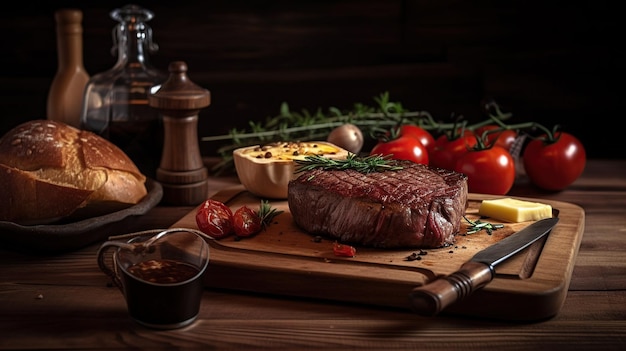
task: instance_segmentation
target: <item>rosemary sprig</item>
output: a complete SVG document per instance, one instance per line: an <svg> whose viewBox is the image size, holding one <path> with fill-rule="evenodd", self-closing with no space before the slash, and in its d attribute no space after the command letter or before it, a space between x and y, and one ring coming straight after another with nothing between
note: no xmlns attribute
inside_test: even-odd
<svg viewBox="0 0 626 351"><path fill-rule="evenodd" d="M220 162L211 168L211 172L216 175L235 169L232 154L235 149L254 145L263 145L271 142L284 141L306 141L325 140L333 129L344 124L349 123L359 127L368 141L375 142L374 137L377 130L390 130L404 124L415 124L435 135L459 129L459 122L451 118L445 118L452 123L434 119L428 111L410 111L399 102L392 101L389 92L384 92L374 98L375 103L371 106L361 103L355 103L351 109L341 110L336 107L329 107L325 113L320 107L315 111L303 110L299 112L293 111L286 102L281 103L279 115L267 117L264 121L249 121L247 129L231 129L227 135L203 136L200 140L204 142L224 142L216 151L221 158ZM474 125L467 125L468 120L463 121L465 129L472 130L480 126L491 123L496 119L500 122L510 118L512 115L499 112L498 105L494 102L486 107L496 113L489 115L489 119Z"/></svg>
<svg viewBox="0 0 626 351"><path fill-rule="evenodd" d="M216 149L222 160L211 168L211 172L216 175L234 169L232 152L237 148L265 144L278 141L304 141L325 140L333 129L347 123L353 124L360 128L365 136L369 138L375 128L383 128L388 129L406 123L412 123L434 132L445 130L452 128L454 124L437 122L427 111L408 111L398 102L392 102L387 91L374 98L375 106L370 106L360 103L355 103L351 109L344 111L332 106L325 112L318 108L315 112L304 110L299 112L293 111L285 101L280 105L280 113L276 116L268 117L263 121L248 121L249 129L231 129L228 134L202 137L201 142L225 142Z"/></svg>
<svg viewBox="0 0 626 351"><path fill-rule="evenodd" d="M467 229L467 233L465 234L471 234L484 230L488 233L487 234L491 235L493 231L504 227L504 225L502 224L493 224L488 222L484 222L480 220L472 221L465 216L462 217L470 224Z"/></svg>
<svg viewBox="0 0 626 351"><path fill-rule="evenodd" d="M366 173L388 171L396 171L404 168L398 165L397 161L391 159L391 155L372 155L360 157L350 152L345 159L332 159L317 155L306 156L303 160L295 160L296 164L296 173L298 173L319 168L326 170L343 170L350 169L355 170L361 173Z"/></svg>
<svg viewBox="0 0 626 351"><path fill-rule="evenodd" d="M258 217L261 219L262 228L264 229L270 225L274 218L285 211L275 209L271 207L271 205L268 200L261 200L260 206L257 212Z"/></svg>
<svg viewBox="0 0 626 351"><path fill-rule="evenodd" d="M304 109L300 112L291 111L286 101L281 104L279 116L267 118L265 123L250 121L248 130L231 129L228 135L207 136L201 137L201 141L233 141L237 146L275 141L294 140L306 141L321 137L325 138L332 129L348 122L362 128L367 136L370 128L389 128L404 123L415 123L428 130L443 130L453 128L453 124L439 123L426 111L407 111L400 102L391 102L389 92L385 92L374 98L376 106L372 107L360 103L354 104L353 109L349 111L342 111L335 107L330 107L325 115L320 108L314 113Z"/></svg>

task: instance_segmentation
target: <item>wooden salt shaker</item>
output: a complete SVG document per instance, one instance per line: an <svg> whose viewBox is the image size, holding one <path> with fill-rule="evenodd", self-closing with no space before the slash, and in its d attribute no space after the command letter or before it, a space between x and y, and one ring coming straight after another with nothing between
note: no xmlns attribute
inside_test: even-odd
<svg viewBox="0 0 626 351"><path fill-rule="evenodd" d="M163 203L174 205L196 205L207 199L208 193L208 170L204 165L200 153L197 134L198 114L201 109L210 105L210 92L198 86L189 79L186 74L188 67L184 61L174 61L169 64L169 78L160 86L155 86L148 96L149 104L152 108L158 109L163 116L164 138L163 152L160 165L156 173L156 178L163 186Z"/></svg>

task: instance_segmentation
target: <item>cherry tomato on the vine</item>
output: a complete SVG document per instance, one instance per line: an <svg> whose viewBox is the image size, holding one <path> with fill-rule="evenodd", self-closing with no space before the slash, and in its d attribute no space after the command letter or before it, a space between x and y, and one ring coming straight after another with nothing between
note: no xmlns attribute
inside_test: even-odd
<svg viewBox="0 0 626 351"><path fill-rule="evenodd" d="M497 131L500 127L496 125L487 125L476 129L475 133L478 137L482 137L487 131L485 145L498 145L510 151L512 146L515 142L518 135L517 131L509 129L504 129ZM488 132L490 131L496 131L494 132Z"/></svg>
<svg viewBox="0 0 626 351"><path fill-rule="evenodd" d="M380 140L372 149L369 155L381 155L385 156L389 154L392 159L401 160L408 160L416 163L428 165L429 163L429 156L426 147L418 140L410 136L401 136L397 138L387 141Z"/></svg>
<svg viewBox="0 0 626 351"><path fill-rule="evenodd" d="M545 190L558 191L563 190L575 181L582 173L585 167L586 161L586 153L582 144L577 138L570 134L565 132L556 132L553 138L548 138L544 135L529 142L526 146L523 153L523 162L526 173L530 181L537 186Z"/></svg>
<svg viewBox="0 0 626 351"><path fill-rule="evenodd" d="M458 158L477 144L476 138L471 131L466 130L463 135L451 140L448 137L448 135L444 134L440 136L436 139L435 144L430 154L430 165L436 167L450 170L454 170Z"/></svg>
<svg viewBox="0 0 626 351"><path fill-rule="evenodd" d="M425 147L429 153L434 146L435 140L431 133L424 129L416 125L410 124L405 124L400 127L399 136L410 136L420 141L424 147Z"/></svg>
<svg viewBox="0 0 626 351"><path fill-rule="evenodd" d="M237 236L242 237L247 237L259 232L262 227L261 219L258 214L248 207L244 205L235 211L233 215L233 221L234 231Z"/></svg>
<svg viewBox="0 0 626 351"><path fill-rule="evenodd" d="M199 229L199 230L215 239L219 239L231 235L233 232L233 214L230 208L223 203L215 200L208 199L203 202L196 212L196 223Z"/></svg>
<svg viewBox="0 0 626 351"><path fill-rule="evenodd" d="M468 178L468 192L477 193L499 195L503 195L507 194L514 184L516 172L514 161L511 155L507 150L500 146L496 145L485 149L475 150L471 150L462 155L456 162L455 171L465 174Z"/></svg>

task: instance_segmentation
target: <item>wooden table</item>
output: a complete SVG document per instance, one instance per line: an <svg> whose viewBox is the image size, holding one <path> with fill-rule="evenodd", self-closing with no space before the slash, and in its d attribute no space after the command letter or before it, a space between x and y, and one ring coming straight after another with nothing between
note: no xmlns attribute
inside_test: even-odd
<svg viewBox="0 0 626 351"><path fill-rule="evenodd" d="M626 171L626 160L590 160L583 175L566 190L558 193L543 193L521 180L509 195L550 199L577 204L585 210L585 230L565 303L559 314L548 320L529 323L516 323L443 315L433 318L424 318L407 311L344 303L208 289L205 291L199 320L182 330L157 331L144 328L129 319L124 301L118 289L110 286L108 279L97 267L95 256L99 243L67 254L47 256L24 254L0 249L0 349L117 349L140 348L153 349L202 347L206 349L365 349L427 349L436 350L461 349L517 349L620 350L626 346ZM157 206L128 231L168 227L194 208ZM212 178L210 182L211 194L228 185L237 184L234 178Z"/></svg>

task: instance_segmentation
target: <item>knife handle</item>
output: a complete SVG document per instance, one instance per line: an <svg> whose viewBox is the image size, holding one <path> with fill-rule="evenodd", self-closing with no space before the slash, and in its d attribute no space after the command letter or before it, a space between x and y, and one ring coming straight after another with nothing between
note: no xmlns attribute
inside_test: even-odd
<svg viewBox="0 0 626 351"><path fill-rule="evenodd" d="M453 303L461 300L468 296L476 290L481 288L491 281L495 273L493 267L484 263L471 261L463 264L459 270L450 275L439 278L422 286L413 289L409 295L412 308L418 314L424 316L434 316Z"/></svg>

